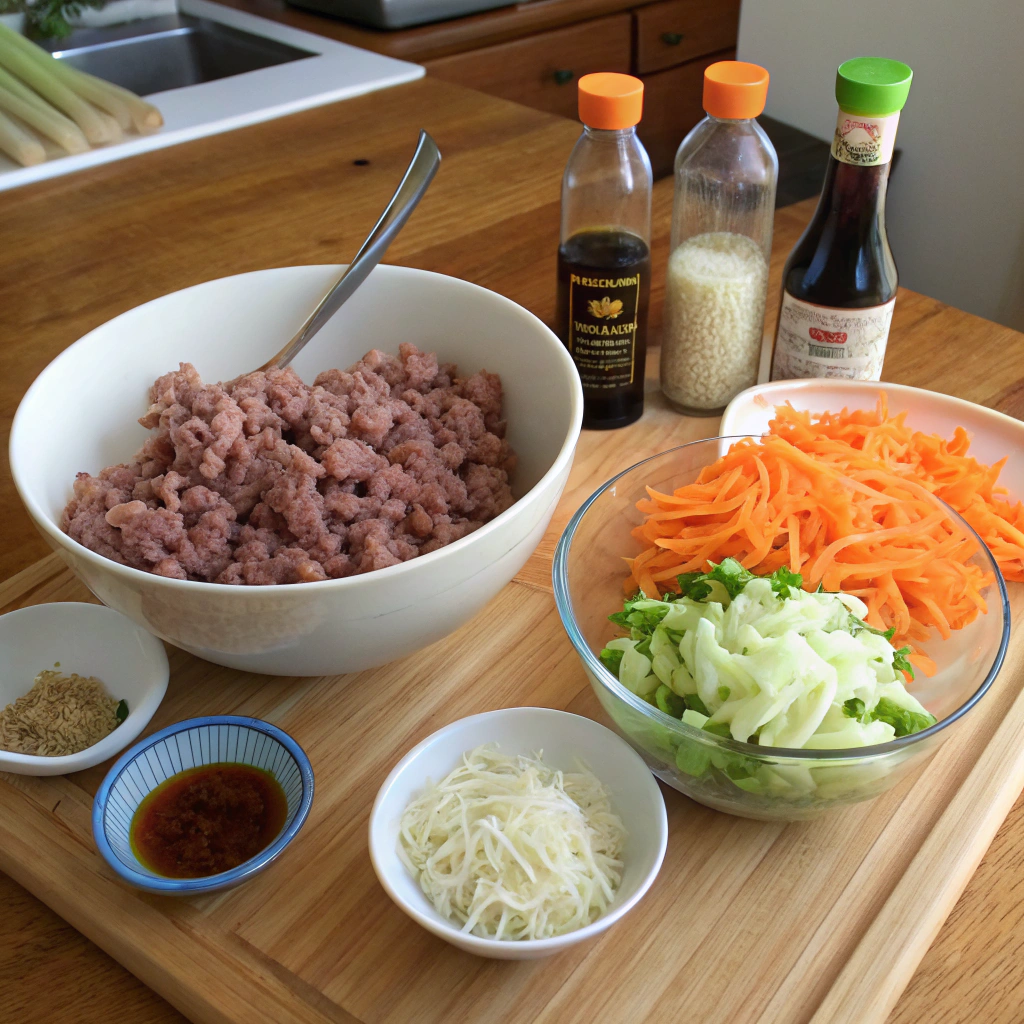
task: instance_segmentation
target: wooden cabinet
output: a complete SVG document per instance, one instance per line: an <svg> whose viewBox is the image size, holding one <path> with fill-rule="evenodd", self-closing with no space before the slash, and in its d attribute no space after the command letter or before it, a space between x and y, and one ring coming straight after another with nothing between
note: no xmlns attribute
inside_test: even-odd
<svg viewBox="0 0 1024 1024"><path fill-rule="evenodd" d="M597 71L631 72L632 28L630 13L586 21L581 24L426 62L427 72L435 77L566 117L575 118L577 111L577 79L584 74Z"/></svg>
<svg viewBox="0 0 1024 1024"><path fill-rule="evenodd" d="M665 0L637 9L634 14L636 33L636 73L642 75L663 70L704 55L736 46L740 0Z"/></svg>
<svg viewBox="0 0 1024 1024"><path fill-rule="evenodd" d="M704 69L714 61L735 59L735 50L721 52L643 77L645 88L644 117L639 127L639 135L650 156L656 178L672 173L675 154L686 133L704 117L702 98Z"/></svg>

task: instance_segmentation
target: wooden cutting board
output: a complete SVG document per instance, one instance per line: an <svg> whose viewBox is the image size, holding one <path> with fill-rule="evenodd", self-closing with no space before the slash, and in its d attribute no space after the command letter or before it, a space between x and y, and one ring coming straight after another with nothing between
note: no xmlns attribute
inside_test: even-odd
<svg viewBox="0 0 1024 1024"><path fill-rule="evenodd" d="M373 875L366 844L368 814L377 789L396 760L423 737L458 717L498 707L541 704L601 718L601 711L556 615L550 585L550 553L564 523L594 485L627 464L672 445L713 433L714 422L659 413L637 430L583 435L570 483L547 537L519 576L475 621L420 654L357 676L317 679L266 678L222 669L171 648L171 685L151 729L197 714L236 713L266 718L290 732L309 753L318 789L307 825L279 863L240 889L198 899L178 900L141 894L118 883L94 850L90 827L91 798L109 764L66 778L0 777L0 869L10 874L187 1015L201 1024L290 1024L294 1022L389 1024L657 1022L684 1018L707 1024L882 1024L1024 785L1024 640L1014 635L1004 669L990 692L920 774L878 799L805 824L759 823L709 811L665 787L670 826L669 850L660 876L639 906L600 939L545 961L493 962L463 954L420 929L390 902ZM92 599L53 555L0 586L0 612L40 601ZM1014 612L1024 605L1024 587L1013 586Z"/></svg>

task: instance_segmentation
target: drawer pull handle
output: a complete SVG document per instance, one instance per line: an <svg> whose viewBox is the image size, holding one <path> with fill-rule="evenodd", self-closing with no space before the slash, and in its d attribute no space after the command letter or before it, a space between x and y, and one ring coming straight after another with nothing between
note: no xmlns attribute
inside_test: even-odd
<svg viewBox="0 0 1024 1024"><path fill-rule="evenodd" d="M669 32L664 32L661 36L662 41L667 45L673 46L678 45L683 41L684 37L683 33Z"/></svg>
<svg viewBox="0 0 1024 1024"><path fill-rule="evenodd" d="M559 70L555 70L553 74L554 80L557 85L564 85L570 82L575 78L574 70L564 69Z"/></svg>

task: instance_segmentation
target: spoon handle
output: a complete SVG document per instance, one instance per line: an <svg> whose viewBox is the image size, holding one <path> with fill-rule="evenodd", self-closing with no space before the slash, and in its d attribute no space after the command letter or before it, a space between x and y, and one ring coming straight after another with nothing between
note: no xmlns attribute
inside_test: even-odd
<svg viewBox="0 0 1024 1024"><path fill-rule="evenodd" d="M421 130L417 147L411 162L401 182L380 218L352 261L295 335L278 353L258 369L265 370L273 366L286 367L298 353L341 307L377 265L419 202L440 166L441 156L435 142L427 132Z"/></svg>

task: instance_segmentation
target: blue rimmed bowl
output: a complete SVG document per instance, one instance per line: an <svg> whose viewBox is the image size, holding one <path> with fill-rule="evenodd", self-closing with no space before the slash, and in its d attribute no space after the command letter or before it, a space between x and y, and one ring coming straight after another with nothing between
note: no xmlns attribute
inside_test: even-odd
<svg viewBox="0 0 1024 1024"><path fill-rule="evenodd" d="M277 727L258 719L236 716L212 716L183 721L155 733L129 749L110 770L96 794L93 807L93 835L101 855L120 878L143 891L169 895L195 895L226 889L247 880L270 865L290 843L307 819L313 797L314 779L308 756L293 739ZM183 770L217 763L246 764L271 772L283 789L287 803L287 816L277 839L255 856L232 870L201 878L173 879L156 874L140 862L131 848L130 831L133 815L144 798L164 781Z"/></svg>

